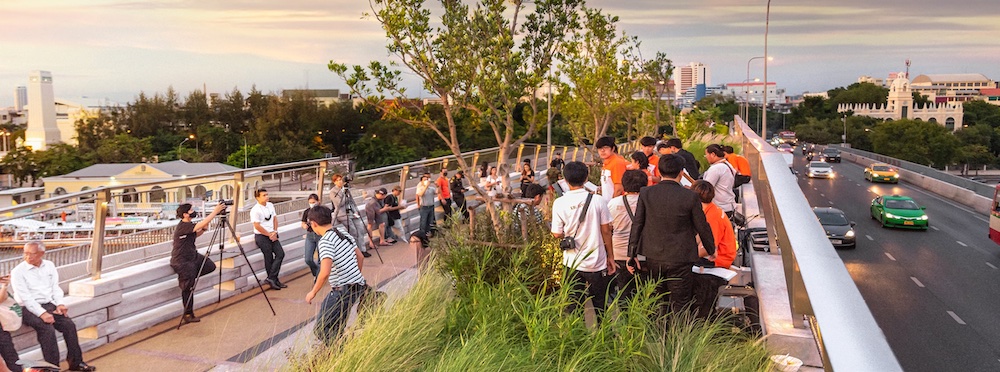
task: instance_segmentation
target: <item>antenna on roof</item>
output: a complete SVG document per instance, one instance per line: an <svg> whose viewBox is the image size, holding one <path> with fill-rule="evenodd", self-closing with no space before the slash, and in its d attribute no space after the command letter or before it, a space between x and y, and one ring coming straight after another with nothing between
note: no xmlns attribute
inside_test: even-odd
<svg viewBox="0 0 1000 372"><path fill-rule="evenodd" d="M911 60L910 59L906 59L905 61L906 71L906 77L908 80L909 76L909 69L911 64Z"/></svg>

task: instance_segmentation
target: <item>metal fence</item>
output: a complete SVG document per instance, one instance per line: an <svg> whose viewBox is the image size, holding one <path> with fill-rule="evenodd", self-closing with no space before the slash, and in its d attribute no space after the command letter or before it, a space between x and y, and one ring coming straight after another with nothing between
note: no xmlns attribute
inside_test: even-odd
<svg viewBox="0 0 1000 372"><path fill-rule="evenodd" d="M342 162L335 159L319 159L187 177L180 181L171 181L170 188L158 188L154 191L135 191L158 185L152 182L104 187L68 194L6 208L0 208L0 223L9 223L16 219L51 223L50 227L61 225L60 212L70 211L73 219L93 223L87 243L62 244L58 241L45 241L52 244L45 257L60 266L89 261L88 274L97 280L102 270L160 258L167 254L139 255L131 261L116 259L113 266L104 264L104 257L171 241L174 229L166 205L175 206L193 196L190 191L209 183L217 185L211 195L234 199L232 216L229 221L234 228L249 221L249 209L242 207L253 204L252 191L263 186L272 191L283 191L292 200L274 204L278 214L286 214L305 208L305 196L314 192L323 196L330 186L328 175L346 170L337 168ZM352 196L359 206L366 192L383 187L390 189L396 185L402 186L404 191L416 185L420 174L427 171L437 175L443 167L453 171L459 167L454 155L435 158L356 172L352 184ZM530 160L534 169L540 169L539 162L547 163L553 152L561 152L565 161L582 160L593 160L593 153L584 148L524 144L505 156L508 165L520 167L523 159ZM128 233L116 233L107 226L108 215L127 216L133 214L147 217L152 221L170 221L172 226L161 228L149 228ZM470 164L497 164L499 153L498 147L464 153L463 159ZM9 251L0 261L0 270L7 273L22 260L17 251ZM478 182L478 175L468 175L469 182ZM215 204L207 200L203 209L208 210ZM507 169L512 173L519 173L519 169ZM412 196L403 195L407 199L412 200Z"/></svg>
<svg viewBox="0 0 1000 372"><path fill-rule="evenodd" d="M876 161L885 163L941 181L950 184L970 190L981 196L992 199L996 188L993 186L944 172L931 167L870 152L851 148L846 148L835 145L828 145L831 147L835 147L843 151L872 159Z"/></svg>
<svg viewBox="0 0 1000 372"><path fill-rule="evenodd" d="M798 322L804 316L812 328L826 371L901 371L902 369L855 284L812 211L782 155L749 128L742 118L736 116L737 130L745 155L751 163L753 184L761 212L766 219L772 253L781 255L793 321Z"/></svg>

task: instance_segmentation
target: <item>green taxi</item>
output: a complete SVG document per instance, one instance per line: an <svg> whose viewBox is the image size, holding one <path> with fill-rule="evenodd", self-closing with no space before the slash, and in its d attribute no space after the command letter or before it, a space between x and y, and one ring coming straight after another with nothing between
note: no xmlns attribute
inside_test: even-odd
<svg viewBox="0 0 1000 372"><path fill-rule="evenodd" d="M899 183L899 175L897 170L888 164L882 163L874 163L864 169L864 178L872 182L882 182Z"/></svg>
<svg viewBox="0 0 1000 372"><path fill-rule="evenodd" d="M925 212L925 208L916 204L912 198L906 196L894 195L889 196L879 196L873 199L871 206L871 217L881 223L882 227L894 227L909 228L927 230L929 226L928 217Z"/></svg>

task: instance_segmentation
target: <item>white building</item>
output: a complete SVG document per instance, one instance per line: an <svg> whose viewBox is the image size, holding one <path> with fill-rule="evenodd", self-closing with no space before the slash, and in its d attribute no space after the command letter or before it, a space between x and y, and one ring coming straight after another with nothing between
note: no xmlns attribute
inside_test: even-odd
<svg viewBox="0 0 1000 372"><path fill-rule="evenodd" d="M753 105L761 105L764 99L765 91L766 86L766 93L768 104L780 104L786 102L785 89L778 88L775 82L770 82L766 84L763 82L742 82L740 83L731 83L725 84L722 94L735 98L737 102L749 102Z"/></svg>
<svg viewBox="0 0 1000 372"><path fill-rule="evenodd" d="M14 109L19 112L23 111L28 101L28 96L27 87L23 86L19 86L15 88L15 96L14 94L15 102Z"/></svg>
<svg viewBox="0 0 1000 372"><path fill-rule="evenodd" d="M924 107L914 107L910 82L905 73L899 73L891 85L886 104L842 104L838 106L838 112L852 112L856 115L867 116L880 119L889 120L911 119L928 121L937 123L952 131L962 128L964 111L961 102L932 103Z"/></svg>
<svg viewBox="0 0 1000 372"><path fill-rule="evenodd" d="M25 146L37 150L45 150L48 145L58 144L61 140L60 133L56 120L55 102L52 83L52 74L47 71L33 71L29 74L28 95L28 124L25 135Z"/></svg>

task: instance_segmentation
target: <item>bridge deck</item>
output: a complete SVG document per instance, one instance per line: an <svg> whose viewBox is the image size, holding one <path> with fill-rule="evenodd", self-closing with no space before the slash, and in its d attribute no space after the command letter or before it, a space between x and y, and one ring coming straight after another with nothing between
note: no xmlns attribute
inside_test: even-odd
<svg viewBox="0 0 1000 372"><path fill-rule="evenodd" d="M176 331L177 317L168 321L85 353L85 358L91 364L107 371L141 369L146 372L169 371L205 371L221 366L229 370L253 369L244 364L271 346L283 340L313 320L318 310L319 302L329 289L328 285L312 305L306 304L304 298L314 281L306 268L290 276L286 281L289 287L280 291L270 290L266 292L279 315L272 316L265 300L257 290L244 293L222 301L218 306L210 306L197 311L203 322L186 325ZM370 284L379 287L416 264L415 254L405 242L379 249L384 263L374 254L364 262L363 273Z"/></svg>

